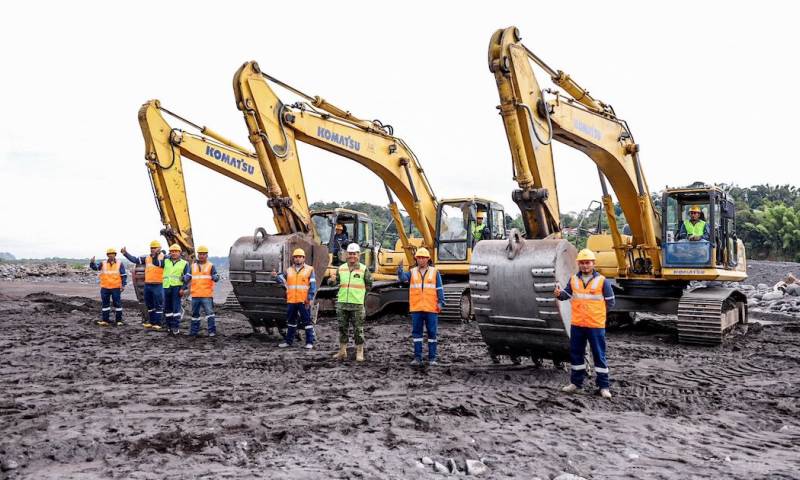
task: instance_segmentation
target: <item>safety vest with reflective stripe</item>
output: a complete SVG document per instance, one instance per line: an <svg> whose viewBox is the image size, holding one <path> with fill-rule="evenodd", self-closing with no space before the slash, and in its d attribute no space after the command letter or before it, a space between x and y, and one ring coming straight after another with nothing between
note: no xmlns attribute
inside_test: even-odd
<svg viewBox="0 0 800 480"><path fill-rule="evenodd" d="M207 261L202 265L196 262L192 264L190 291L192 298L209 298L213 297L214 283L212 279L212 270L213 264Z"/></svg>
<svg viewBox="0 0 800 480"><path fill-rule="evenodd" d="M583 281L577 276L571 277L572 301L572 316L571 325L592 328L605 328L606 318L606 302L603 295L603 289L605 280L604 276L597 274L584 288Z"/></svg>
<svg viewBox="0 0 800 480"><path fill-rule="evenodd" d="M472 227L472 236L473 240L478 241L483 239L483 232L486 227L485 223L480 224L474 223Z"/></svg>
<svg viewBox="0 0 800 480"><path fill-rule="evenodd" d="M699 220L695 225L689 220L684 220L684 227L687 233L687 236L696 236L701 237L704 235L706 222Z"/></svg>
<svg viewBox="0 0 800 480"><path fill-rule="evenodd" d="M173 264L172 259L166 259L164 265L162 286L165 288L169 288L175 286L183 286L183 279L184 271L187 265L186 261L182 259Z"/></svg>
<svg viewBox="0 0 800 480"><path fill-rule="evenodd" d="M163 267L158 267L153 264L153 259L150 255L145 258L145 283L152 284L159 284L163 282Z"/></svg>
<svg viewBox="0 0 800 480"><path fill-rule="evenodd" d="M304 303L308 298L308 294L310 286L310 278L313 271L314 271L312 267L308 265L304 265L298 272L294 266L293 266L288 269L286 275L287 303Z"/></svg>
<svg viewBox="0 0 800 480"><path fill-rule="evenodd" d="M437 313L440 311L438 299L437 282L437 270L432 266L428 266L426 271L424 277L420 274L418 267L414 267L410 270L411 275L409 287L409 312L428 312Z"/></svg>
<svg viewBox="0 0 800 480"><path fill-rule="evenodd" d="M122 284L122 279L120 271L121 263L117 261L112 264L106 261L101 261L100 278L100 288L113 289L121 288Z"/></svg>
<svg viewBox="0 0 800 480"><path fill-rule="evenodd" d="M355 269L351 271L348 264L346 263L339 267L338 271L340 287L339 288L337 300L340 303L345 303L363 305L365 300L366 288L365 279L366 265L359 263Z"/></svg>

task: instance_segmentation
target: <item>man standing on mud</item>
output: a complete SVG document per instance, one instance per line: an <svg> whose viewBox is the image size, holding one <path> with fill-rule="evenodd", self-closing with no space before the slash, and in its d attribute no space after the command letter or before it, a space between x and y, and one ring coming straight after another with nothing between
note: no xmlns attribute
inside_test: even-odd
<svg viewBox="0 0 800 480"><path fill-rule="evenodd" d="M372 286L373 281L370 270L363 264L359 262L360 248L357 243L351 243L347 248L347 262L338 268L333 285L339 285L336 307L336 311L339 327L339 336L340 350L333 358L344 361L347 357L348 334L350 323L353 323L354 340L356 347L356 362L364 362L364 326L365 310L364 306L366 293Z"/></svg>
<svg viewBox="0 0 800 480"><path fill-rule="evenodd" d="M287 330L284 342L278 345L279 349L292 346L297 328L297 317L300 316L300 324L305 331L306 349L312 349L314 342L314 327L311 320L310 307L316 292L316 282L314 268L305 264L305 253L303 249L298 248L293 251L292 258L293 265L288 268L286 273L277 273L274 269L271 275L286 287L287 303Z"/></svg>
<svg viewBox="0 0 800 480"><path fill-rule="evenodd" d="M430 254L426 248L420 246L415 253L415 258L417 265L404 273L401 262L397 272L399 281L409 283L409 310L411 314L412 326L412 336L414 351L414 358L411 363L412 366L422 366L423 336L423 327L428 335L428 354L429 366L437 365L437 346L438 314L445 303L442 280L440 275L436 268L430 264Z"/></svg>
<svg viewBox="0 0 800 480"><path fill-rule="evenodd" d="M162 284L164 289L164 315L170 335L178 335L180 332L181 308L181 298L185 293L184 284L191 277L188 263L181 258L181 248L177 243L170 246L169 253L170 257L164 262L163 280Z"/></svg>
<svg viewBox="0 0 800 480"><path fill-rule="evenodd" d="M101 326L108 326L110 321L110 312L112 302L115 310L115 325L119 326L123 325L121 297L121 293L125 288L127 281L127 275L125 267L121 262L116 261L116 249L110 248L106 252L107 256L107 260L99 262L99 266L95 261L95 257L92 257L89 265L92 270L99 271L101 294L101 320L96 323Z"/></svg>
<svg viewBox="0 0 800 480"><path fill-rule="evenodd" d="M214 265L208 261L208 248L204 246L200 246L197 250L198 260L192 264L190 286L190 292L192 299L192 317L189 336L193 337L197 337L201 326L200 313L202 310L206 317L207 323L207 332L209 337L216 337L216 327L215 316L213 308L213 301L214 283L219 281L219 276Z"/></svg>
<svg viewBox="0 0 800 480"><path fill-rule="evenodd" d="M570 278L570 282L563 291L558 284L554 291L555 298L562 301L572 300L572 318L570 332L570 353L571 373L570 384L561 389L566 393L573 393L582 387L585 376L586 364L584 356L587 341L589 343L595 367L597 385L600 395L604 398L611 398L609 387L609 371L606 359L605 325L607 309L615 305L615 297L610 283L594 269L596 256L590 249L583 249L578 253L577 260L579 272Z"/></svg>
<svg viewBox="0 0 800 480"><path fill-rule="evenodd" d="M163 290L163 277L164 255L160 251L161 245L159 241L153 240L150 244L150 255L138 257L129 254L125 246L121 249L121 253L131 262L137 265L145 265L144 301L148 312L148 319L143 322L143 328L152 328L156 330L160 330L162 321L164 297Z"/></svg>

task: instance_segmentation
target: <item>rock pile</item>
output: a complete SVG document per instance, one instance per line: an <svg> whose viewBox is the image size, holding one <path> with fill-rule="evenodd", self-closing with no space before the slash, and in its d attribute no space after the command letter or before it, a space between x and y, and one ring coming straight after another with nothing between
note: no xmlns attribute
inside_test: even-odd
<svg viewBox="0 0 800 480"><path fill-rule="evenodd" d="M796 277L790 272L784 279L771 286L760 282L757 286L747 285L739 285L738 287L747 295L749 308L753 311L760 311L796 315L800 314L800 283Z"/></svg>
<svg viewBox="0 0 800 480"><path fill-rule="evenodd" d="M38 278L42 279L56 277L70 277L71 280L86 281L90 281L96 278L96 274L90 270L87 264L71 264L55 262L39 262L35 263L0 263L0 279L27 279L29 280Z"/></svg>

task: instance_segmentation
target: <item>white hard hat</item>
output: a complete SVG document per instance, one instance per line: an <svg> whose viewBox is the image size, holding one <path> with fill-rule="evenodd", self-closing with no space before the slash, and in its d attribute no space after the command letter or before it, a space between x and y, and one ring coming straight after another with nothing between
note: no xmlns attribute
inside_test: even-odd
<svg viewBox="0 0 800 480"><path fill-rule="evenodd" d="M360 248L358 244L356 243L350 243L347 247L347 253L360 253Z"/></svg>

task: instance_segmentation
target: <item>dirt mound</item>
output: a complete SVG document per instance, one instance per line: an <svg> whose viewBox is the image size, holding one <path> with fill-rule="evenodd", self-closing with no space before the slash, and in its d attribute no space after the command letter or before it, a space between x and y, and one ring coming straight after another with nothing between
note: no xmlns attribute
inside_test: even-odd
<svg viewBox="0 0 800 480"><path fill-rule="evenodd" d="M100 311L101 305L101 301L78 296L67 296L55 295L48 292L37 292L26 295L24 299L30 302L42 305L46 311L53 313L70 313L76 310L81 312L90 313L96 313ZM122 305L124 309L138 309L139 305L137 301L123 300Z"/></svg>
<svg viewBox="0 0 800 480"><path fill-rule="evenodd" d="M755 286L759 284L765 284L771 287L778 282L783 280L790 272L796 276L800 277L800 263L767 261L748 260L747 264L747 268L748 279L743 283Z"/></svg>

